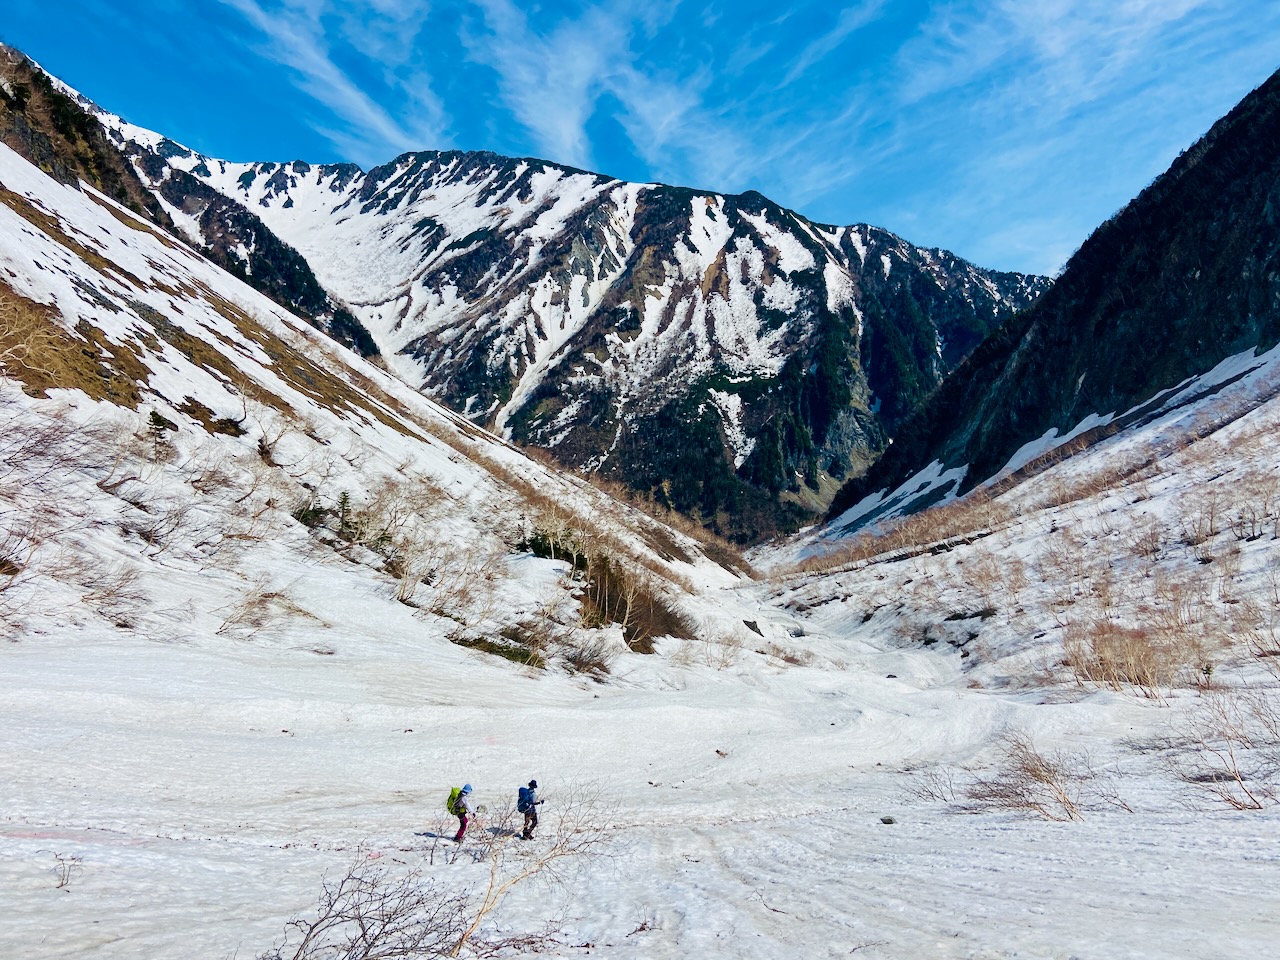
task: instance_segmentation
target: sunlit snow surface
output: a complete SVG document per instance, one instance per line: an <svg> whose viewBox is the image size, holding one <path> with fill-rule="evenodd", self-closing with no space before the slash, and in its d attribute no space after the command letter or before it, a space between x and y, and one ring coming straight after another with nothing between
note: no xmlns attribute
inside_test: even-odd
<svg viewBox="0 0 1280 960"><path fill-rule="evenodd" d="M1172 513L1188 489L1177 477L1152 483L1141 501L1125 492L1062 508L1034 508L1052 476L1025 485L1025 514L999 541L962 545L944 557L747 582L701 560L667 566L692 586L698 639L660 642L657 656L622 653L603 684L561 669L528 670L447 642L450 621L395 601L392 579L323 547L287 516L293 501L265 508L255 537L190 492L196 464L217 455L228 471L249 469L260 424L244 438L210 437L154 393L132 414L69 392L32 400L5 380L0 399L10 434L53 419L127 444L154 407L180 420L175 456L116 489L110 463L72 458L43 473L38 456L5 466L4 506L47 518L47 542L6 620L19 626L0 647L0 957L245 958L268 948L290 917L312 910L322 876L344 867L360 845L374 858L417 865L430 855L448 787L467 781L495 807L536 776L550 812L580 783L597 784L616 809L603 857L582 863L563 886L519 886L491 921L510 934L561 917L557 957L678 958L701 957L1268 957L1280 932L1278 817L1194 807L1149 751L1197 697L1191 690L1160 701L1034 678L1061 633L1041 609L1054 583L1031 583L1020 598L1032 614L983 626L978 659L904 640L921 610L951 611L963 594L921 586L945 564L1017 559L1031 566L1058 525L1112 516L1110 539L1149 514ZM493 541L491 505L511 495L467 454L492 458L581 513L605 515L604 498L473 432L466 444L447 431L458 420L312 331L190 252L125 224L97 201L50 181L0 146L0 182L53 214L66 232L137 279L97 269L0 205L0 274L21 293L102 329L117 343L146 331L129 299L150 306L231 355L246 380L227 384L166 346L151 358L150 387L174 403L193 395L221 416L240 417L245 382L271 388L303 414L309 430L280 441L287 468L359 494L391 476L430 478L444 490L437 539L472 552ZM1091 809L1083 823L1056 824L1005 811L969 815L910 795L911 768L988 769L1007 730L1029 731L1045 749L1091 750L1096 765L1114 772L1134 813ZM289 342L322 352L330 370L360 373L401 406L384 410L404 431L366 413L331 411L273 372L273 360L209 304L219 295ZM564 565L509 555L496 575L495 617L564 595ZM1260 592L1277 555L1269 539L1243 545L1237 590ZM258 630L229 628L252 590L278 592L289 604ZM120 608L91 597L83 584L115 569L137 574ZM428 873L463 889L485 882L485 866L436 858ZM1101 459L1176 430L1173 417L1098 449ZM176 518L160 547L135 530L163 515ZM1275 424L1275 402L1240 420ZM57 861L80 863L60 889ZM86 292L88 283L118 305L111 311Z"/></svg>

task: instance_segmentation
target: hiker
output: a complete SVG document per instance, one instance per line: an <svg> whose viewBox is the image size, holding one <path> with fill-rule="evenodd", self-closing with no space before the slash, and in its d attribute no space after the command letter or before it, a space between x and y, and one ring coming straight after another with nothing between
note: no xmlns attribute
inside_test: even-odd
<svg viewBox="0 0 1280 960"><path fill-rule="evenodd" d="M531 839L538 824L537 806L543 802L536 798L536 790L538 785L536 780L531 780L527 787L518 788L517 810L524 814L524 822L522 838L526 840Z"/></svg>
<svg viewBox="0 0 1280 960"><path fill-rule="evenodd" d="M455 788L451 793L448 805L449 811L458 817L460 825L454 838L455 842L461 843L470 821L477 811L472 796L472 787L468 782L461 789Z"/></svg>

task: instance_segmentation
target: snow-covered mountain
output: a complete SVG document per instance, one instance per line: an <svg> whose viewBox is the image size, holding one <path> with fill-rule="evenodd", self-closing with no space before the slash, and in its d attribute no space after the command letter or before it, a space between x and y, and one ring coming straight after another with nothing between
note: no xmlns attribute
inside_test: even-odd
<svg viewBox="0 0 1280 960"><path fill-rule="evenodd" d="M207 231L208 189L239 203L301 254L325 288L345 303L399 375L468 417L525 445L547 449L563 465L607 475L737 538L751 540L796 523L825 506L842 477L860 472L878 454L898 422L999 322L1048 288L1046 278L982 270L944 251L920 249L879 228L817 225L755 193L731 196L660 185L627 183L545 162L479 153L414 152L367 172L348 164L230 163L196 153L100 111L98 115L179 224L195 237Z"/></svg>

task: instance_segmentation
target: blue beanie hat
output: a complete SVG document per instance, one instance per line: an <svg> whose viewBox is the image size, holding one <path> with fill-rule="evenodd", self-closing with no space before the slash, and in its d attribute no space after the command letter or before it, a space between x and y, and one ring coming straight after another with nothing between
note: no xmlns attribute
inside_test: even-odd
<svg viewBox="0 0 1280 960"><path fill-rule="evenodd" d="M462 789L461 793L470 793L472 790L472 786L469 784L465 784Z"/></svg>

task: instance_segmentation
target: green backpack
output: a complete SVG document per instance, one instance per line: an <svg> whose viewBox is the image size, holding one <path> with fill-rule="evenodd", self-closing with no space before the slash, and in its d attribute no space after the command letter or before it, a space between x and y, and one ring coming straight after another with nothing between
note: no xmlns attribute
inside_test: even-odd
<svg viewBox="0 0 1280 960"><path fill-rule="evenodd" d="M461 795L461 787L453 787L450 792L447 801L447 810L452 815L459 815L459 811L457 808L458 801Z"/></svg>

